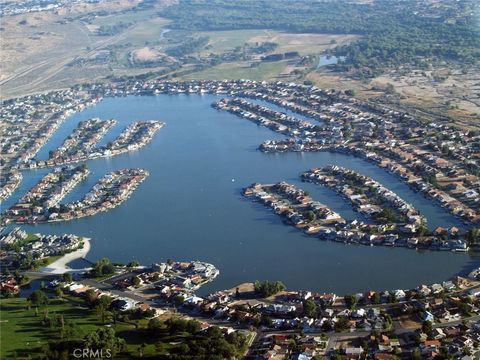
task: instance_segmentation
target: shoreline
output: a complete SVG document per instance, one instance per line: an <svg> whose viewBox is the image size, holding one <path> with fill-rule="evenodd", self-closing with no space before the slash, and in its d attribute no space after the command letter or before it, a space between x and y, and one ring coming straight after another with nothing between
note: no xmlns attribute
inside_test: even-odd
<svg viewBox="0 0 480 360"><path fill-rule="evenodd" d="M67 264L75 260L83 258L87 255L91 248L90 242L91 238L83 237L83 247L72 252L66 254L60 258L49 265L38 270L43 273L59 275L68 272L85 272L91 268L74 269L70 268Z"/></svg>

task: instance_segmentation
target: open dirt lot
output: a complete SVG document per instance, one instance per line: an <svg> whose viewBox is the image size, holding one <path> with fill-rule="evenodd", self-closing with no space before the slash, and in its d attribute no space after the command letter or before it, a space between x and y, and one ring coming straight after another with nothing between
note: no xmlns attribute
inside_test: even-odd
<svg viewBox="0 0 480 360"><path fill-rule="evenodd" d="M106 66L97 66L85 68L76 68L70 66L73 61L80 58L88 59L93 58L101 51L119 44L129 43L133 46L144 45L144 36L155 37L167 21L163 19L150 18L155 10L137 12L133 13L128 10L139 3L139 0L117 0L96 4L81 4L57 11L39 12L6 17L2 18L0 33L1 40L0 49L0 97L5 98L40 91L65 87L84 81L91 81L109 74L113 70ZM128 12L117 16L129 16L136 21L131 27L120 33L109 36L97 36L94 31L101 25L106 25L119 19L110 16L99 18L94 17L92 22L88 22L82 17L100 10L107 10L111 12L126 11ZM152 25L146 32L145 27L149 21Z"/></svg>

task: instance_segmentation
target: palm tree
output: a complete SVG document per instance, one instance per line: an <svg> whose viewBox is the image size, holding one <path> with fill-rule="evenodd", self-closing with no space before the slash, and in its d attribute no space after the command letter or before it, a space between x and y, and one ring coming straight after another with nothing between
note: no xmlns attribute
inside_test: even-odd
<svg viewBox="0 0 480 360"><path fill-rule="evenodd" d="M472 228L468 230L465 237L469 245L478 245L480 242L480 229L478 228Z"/></svg>
<svg viewBox="0 0 480 360"><path fill-rule="evenodd" d="M98 316L99 314L100 319L103 325L104 323L105 325L106 318L110 313L108 312L106 307L102 305L97 305L96 310Z"/></svg>

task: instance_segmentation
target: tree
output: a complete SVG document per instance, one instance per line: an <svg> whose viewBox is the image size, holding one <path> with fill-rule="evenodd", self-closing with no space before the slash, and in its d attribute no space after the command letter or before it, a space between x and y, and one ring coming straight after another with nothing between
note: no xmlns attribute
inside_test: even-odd
<svg viewBox="0 0 480 360"><path fill-rule="evenodd" d="M353 309L357 305L357 301L358 301L356 296L354 295L345 295L344 298L345 303L348 308Z"/></svg>
<svg viewBox="0 0 480 360"><path fill-rule="evenodd" d="M312 300L308 299L303 302L303 314L308 317L315 318L318 316L318 307L316 303Z"/></svg>
<svg viewBox="0 0 480 360"><path fill-rule="evenodd" d="M190 347L187 344L183 343L181 344L180 344L176 347L175 348L175 352L182 355L188 355L190 351Z"/></svg>
<svg viewBox="0 0 480 360"><path fill-rule="evenodd" d="M130 262L127 264L128 269L129 268L136 267L140 266L140 263L136 260L134 260Z"/></svg>
<svg viewBox="0 0 480 360"><path fill-rule="evenodd" d="M412 352L411 359L414 360L422 360L422 356L420 350L418 349L414 349Z"/></svg>
<svg viewBox="0 0 480 360"><path fill-rule="evenodd" d="M389 292L388 301L390 303L395 303L397 302L397 298L394 292Z"/></svg>
<svg viewBox="0 0 480 360"><path fill-rule="evenodd" d="M349 140L351 138L352 134L352 129L350 127L344 126L342 129L343 134L343 138L346 140Z"/></svg>
<svg viewBox="0 0 480 360"><path fill-rule="evenodd" d="M429 235L430 232L425 222L422 222L420 226L417 231L417 234L422 237L422 236Z"/></svg>
<svg viewBox="0 0 480 360"><path fill-rule="evenodd" d="M73 280L72 274L70 273L64 273L62 276L63 281L67 283L71 283Z"/></svg>
<svg viewBox="0 0 480 360"><path fill-rule="evenodd" d="M200 331L201 327L199 322L195 320L174 319L170 319L165 322L166 326L167 324L168 331L171 335L172 334L179 332L186 332L192 334L198 333Z"/></svg>
<svg viewBox="0 0 480 360"><path fill-rule="evenodd" d="M339 317L337 321L334 326L335 331L340 332L346 330L348 327L348 319L345 317Z"/></svg>
<svg viewBox="0 0 480 360"><path fill-rule="evenodd" d="M148 325L147 327L150 333L156 336L158 336L167 332L167 326L164 322L157 318L153 318L149 320Z"/></svg>
<svg viewBox="0 0 480 360"><path fill-rule="evenodd" d="M33 305L44 305L48 304L48 298L45 293L41 290L35 290L28 298Z"/></svg>
<svg viewBox="0 0 480 360"><path fill-rule="evenodd" d="M327 319L328 320L325 320L322 324L322 330L328 332L333 330L334 329L333 325L331 321Z"/></svg>
<svg viewBox="0 0 480 360"><path fill-rule="evenodd" d="M378 215L378 219L380 219L385 222L390 224L398 222L397 216L393 210L389 208L384 208Z"/></svg>
<svg viewBox="0 0 480 360"><path fill-rule="evenodd" d="M121 350L125 347L125 340L116 337L115 332L113 328L105 327L100 327L95 331L89 334L84 338L85 342L85 348L96 350L105 350L110 349L113 355L117 352Z"/></svg>
<svg viewBox="0 0 480 360"><path fill-rule="evenodd" d="M385 92L385 93L390 94L395 94L395 89L393 85L394 84L389 83L386 85Z"/></svg>
<svg viewBox="0 0 480 360"><path fill-rule="evenodd" d="M433 328L432 323L429 321L423 321L422 324L422 332L428 335L429 334L432 332Z"/></svg>
<svg viewBox="0 0 480 360"><path fill-rule="evenodd" d="M96 304L95 309L97 313L100 317L102 323L105 323L106 316L108 313L107 309L108 310L111 304L112 300L113 299L108 296L101 296L103 297L99 297Z"/></svg>
<svg viewBox="0 0 480 360"><path fill-rule="evenodd" d="M113 274L115 270L115 268L108 258L102 258L102 259L96 262L93 266L91 272L90 270L90 275L93 277L99 277Z"/></svg>
<svg viewBox="0 0 480 360"><path fill-rule="evenodd" d="M22 274L24 275L20 275L19 280L20 278L19 283L22 285L24 285L30 282L30 278L26 275Z"/></svg>
<svg viewBox="0 0 480 360"><path fill-rule="evenodd" d="M480 229L478 228L472 228L468 230L465 236L465 238L469 244L470 245L478 245L480 242Z"/></svg>
<svg viewBox="0 0 480 360"><path fill-rule="evenodd" d="M315 213L311 210L308 210L306 214L307 218L310 222L314 221L316 218L316 217Z"/></svg>
<svg viewBox="0 0 480 360"><path fill-rule="evenodd" d="M271 317L267 316L262 316L260 322L261 325L268 327L272 327L273 323L273 321Z"/></svg>
<svg viewBox="0 0 480 360"><path fill-rule="evenodd" d="M64 294L62 289L60 288L62 287L56 287L55 292L55 293L57 297L57 298L62 299Z"/></svg>
<svg viewBox="0 0 480 360"><path fill-rule="evenodd" d="M133 279L133 285L136 287L140 286L141 282L141 280L138 276L134 276Z"/></svg>
<svg viewBox="0 0 480 360"><path fill-rule="evenodd" d="M88 289L85 293L85 300L86 304L90 307L92 307L94 306L98 296L96 292L92 289Z"/></svg>
<svg viewBox="0 0 480 360"><path fill-rule="evenodd" d="M285 291L286 289L285 285L281 282L279 281L271 282L267 280L262 282L258 281L257 280L254 284L254 289L256 293L263 297L268 297L282 291Z"/></svg>
<svg viewBox="0 0 480 360"><path fill-rule="evenodd" d="M156 344L155 342L155 349L157 354L163 353L164 352L166 348L165 344L161 342L157 342Z"/></svg>

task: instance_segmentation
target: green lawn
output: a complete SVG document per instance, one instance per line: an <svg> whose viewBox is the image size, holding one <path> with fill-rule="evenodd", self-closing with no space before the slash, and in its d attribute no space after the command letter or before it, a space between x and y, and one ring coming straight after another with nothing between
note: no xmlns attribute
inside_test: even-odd
<svg viewBox="0 0 480 360"><path fill-rule="evenodd" d="M26 238L24 240L25 243L28 243L29 242L38 240L39 238L36 234L30 233L28 233Z"/></svg>
<svg viewBox="0 0 480 360"><path fill-rule="evenodd" d="M55 256L51 256L46 258L46 264L43 266L47 266L51 264L62 257L64 256L62 255L59 255Z"/></svg>
<svg viewBox="0 0 480 360"><path fill-rule="evenodd" d="M81 339L102 325L99 317L94 310L85 307L83 299L67 296L63 300L55 299L50 299L49 304L38 308L38 316L35 315L35 307L27 308L27 302L25 298L0 299L0 359L13 359L15 351L19 359L40 354L42 346L53 340L60 340L60 332L58 328L45 327L42 323L45 310L47 310L50 318L63 315L66 324L73 323L76 330L75 338ZM154 355L156 351L154 343L157 339L148 338L144 329L148 323L148 319L138 320L139 330L135 330L134 322L128 323L118 322L114 327L118 336L125 338L127 345L127 351L136 355L140 346L145 343L147 345L143 351L145 355Z"/></svg>
<svg viewBox="0 0 480 360"><path fill-rule="evenodd" d="M0 359L9 359L13 358L24 359L42 354L42 347L52 341L60 340L60 326L47 326L41 323L47 309L50 320L63 316L66 330L74 329L74 332L66 331L69 335L68 340L80 340L103 325L96 311L85 307L82 299L66 295L63 299L50 299L48 305L39 307L37 316L33 306L28 310L26 298L0 299L0 349ZM126 351L115 354L115 359L129 359L142 353L145 358L154 358L160 354L168 354L175 344L201 339L203 335L184 332L154 336L147 330L149 319L136 320L124 318L114 324L111 314L106 317L106 325L113 327L117 336L126 340Z"/></svg>
<svg viewBox="0 0 480 360"><path fill-rule="evenodd" d="M79 299L71 297L66 297L65 300L51 299L47 306L40 306L37 317L35 314L35 308L31 307L28 311L26 299L22 298L4 299L0 299L0 313L1 329L0 336L1 342L0 357L3 359L12 358L15 350L19 357L28 355L38 353L42 346L48 343L49 340L59 339L59 330L46 327L42 325L44 311L48 310L49 316L63 315L66 323L70 322L74 323L80 338L100 325L97 315L83 305L83 301Z"/></svg>

